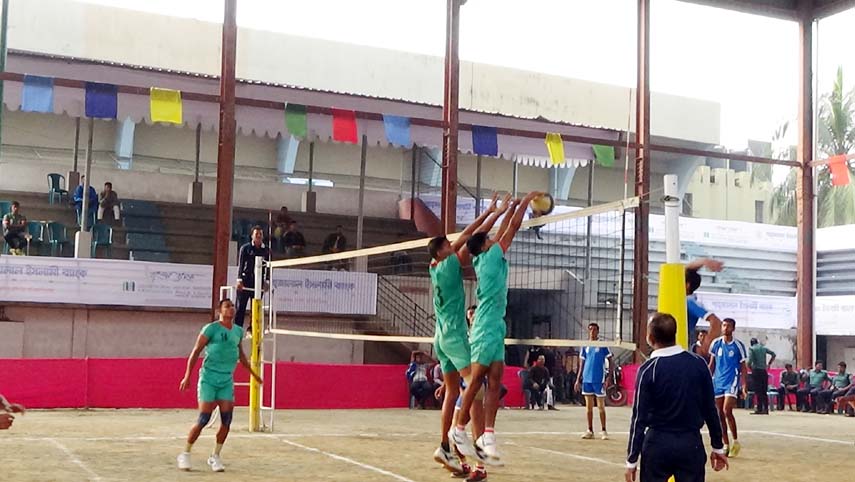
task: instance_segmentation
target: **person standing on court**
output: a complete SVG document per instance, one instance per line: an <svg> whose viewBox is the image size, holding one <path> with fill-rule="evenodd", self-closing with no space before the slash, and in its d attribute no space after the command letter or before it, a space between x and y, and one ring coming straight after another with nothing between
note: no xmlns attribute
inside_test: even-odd
<svg viewBox="0 0 855 482"><path fill-rule="evenodd" d="M238 303L235 318L235 324L240 327L243 327L246 309L249 300L253 298L254 293L254 289L257 283L263 287L263 280L255 280L255 258L259 256L266 260L270 260L270 255L268 247L263 242L263 229L259 226L254 226L251 231L251 241L240 248L238 263L237 296Z"/></svg>
<svg viewBox="0 0 855 482"><path fill-rule="evenodd" d="M707 424L712 450L709 460L713 470L719 471L729 466L722 440L722 430L713 394L713 385L707 366L702 358L676 345L677 322L670 314L655 313L647 324L647 341L654 349L649 360L640 367L637 381L630 428L625 477L626 482L634 482L641 459L641 482L665 482L672 476L679 482L705 480L706 454L700 429Z"/></svg>
<svg viewBox="0 0 855 482"><path fill-rule="evenodd" d="M602 430L600 436L602 440L608 440L608 434L606 429L605 390L604 377L608 374L607 380L612 380L613 368L612 354L607 347L585 346L580 353L579 371L581 375L577 380L575 386L575 392L580 390L585 399L587 422L587 431L581 438L587 440L594 438L593 425L593 407L596 402ZM597 341L599 336L599 325L593 322L588 324L589 337L590 341Z"/></svg>
<svg viewBox="0 0 855 482"><path fill-rule="evenodd" d="M749 352L749 366L751 373L752 389L757 398L757 402L755 410L752 414L769 414L768 389L768 374L767 369L771 367L776 357L775 352L769 349L755 338L751 338ZM767 360L767 355L771 355L771 359Z"/></svg>

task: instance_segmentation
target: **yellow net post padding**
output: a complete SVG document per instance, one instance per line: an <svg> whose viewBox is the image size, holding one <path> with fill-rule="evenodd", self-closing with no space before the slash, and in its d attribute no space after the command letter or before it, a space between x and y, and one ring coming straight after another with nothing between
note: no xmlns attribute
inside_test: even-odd
<svg viewBox="0 0 855 482"><path fill-rule="evenodd" d="M262 323L262 300L258 298L252 298L252 331L251 354L250 364L255 372L261 375L261 369ZM257 432L261 431L260 404L261 400L261 386L256 379L250 375L249 426L250 432Z"/></svg>
<svg viewBox="0 0 855 482"><path fill-rule="evenodd" d="M685 274L685 267L683 264L675 263L673 264L663 264L660 268L660 277L658 299L658 311L662 313L667 313L673 316L677 323L677 344L688 350L689 338L687 318L687 308Z"/></svg>

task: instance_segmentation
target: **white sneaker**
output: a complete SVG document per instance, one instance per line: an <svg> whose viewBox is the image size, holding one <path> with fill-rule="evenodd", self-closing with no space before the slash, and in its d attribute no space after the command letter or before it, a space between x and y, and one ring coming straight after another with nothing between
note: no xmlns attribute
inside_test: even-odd
<svg viewBox="0 0 855 482"><path fill-rule="evenodd" d="M587 431L581 438L584 440L590 440L594 438L594 435L592 431Z"/></svg>
<svg viewBox="0 0 855 482"><path fill-rule="evenodd" d="M208 459L207 463L211 467L212 471L217 472L224 472L225 468L221 460L220 456L212 454Z"/></svg>
<svg viewBox="0 0 855 482"><path fill-rule="evenodd" d="M499 453L495 433L491 432L486 432L476 441L475 445L478 452L477 456L486 464L496 466L504 466Z"/></svg>
<svg viewBox="0 0 855 482"><path fill-rule="evenodd" d="M457 457L450 451L445 451L441 446L436 449L433 457L436 462L442 465L447 470L454 473L463 472L463 468Z"/></svg>
<svg viewBox="0 0 855 482"><path fill-rule="evenodd" d="M190 452L181 452L177 457L177 464L179 470L190 471L191 469L191 456Z"/></svg>
<svg viewBox="0 0 855 482"><path fill-rule="evenodd" d="M600 434L602 440L609 440L609 437L607 431L603 430Z"/></svg>
<svg viewBox="0 0 855 482"><path fill-rule="evenodd" d="M465 430L460 430L456 427L452 427L448 433L450 443L457 448L457 451L462 455L466 457L478 457L474 446L468 434Z"/></svg>

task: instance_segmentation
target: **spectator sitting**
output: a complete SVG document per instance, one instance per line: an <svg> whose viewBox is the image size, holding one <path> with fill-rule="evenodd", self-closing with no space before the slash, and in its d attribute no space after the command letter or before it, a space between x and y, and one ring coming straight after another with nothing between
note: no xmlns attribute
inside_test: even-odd
<svg viewBox="0 0 855 482"><path fill-rule="evenodd" d="M78 222L81 226L83 223L82 213L84 196L85 176L81 176L80 183L75 192L73 198L77 214ZM88 192L88 199L89 203L88 208L88 212L89 220L92 221L95 219L95 214L98 210L98 194L90 184ZM91 229L91 223L86 223L89 225L86 227Z"/></svg>
<svg viewBox="0 0 855 482"><path fill-rule="evenodd" d="M845 396L849 389L851 384L850 375L846 372L847 364L841 361L838 365L838 373L831 378L831 385L825 390L820 391L818 397L818 413L822 413L826 414L831 413L832 405L832 401L840 397Z"/></svg>
<svg viewBox="0 0 855 482"><path fill-rule="evenodd" d="M855 377L850 377L850 384L839 391L840 395L836 395L839 406L844 406L849 405L846 409L846 416L850 417L855 416Z"/></svg>
<svg viewBox="0 0 855 482"><path fill-rule="evenodd" d="M339 253L347 250L347 240L343 233L343 227L338 225L335 232L328 235L323 244L322 251L323 254ZM345 271L347 270L347 260L337 260L329 264L330 269Z"/></svg>
<svg viewBox="0 0 855 482"><path fill-rule="evenodd" d="M545 365L545 357L541 354L529 370L525 389L529 390L531 395L531 408L537 405L542 411L545 407L544 395L549 382L549 372Z"/></svg>
<svg viewBox="0 0 855 482"><path fill-rule="evenodd" d="M780 386L778 390L778 410L784 410L785 401L789 394L793 394L797 400L796 408L801 405L798 393L800 381L799 373L793 370L792 364L787 363L785 366L785 371L781 373L780 382ZM790 412L794 410L793 405L789 402L788 404Z"/></svg>
<svg viewBox="0 0 855 482"><path fill-rule="evenodd" d="M427 401L434 393L434 387L429 378L430 368L430 360L422 351L413 351L411 354L411 361L406 373L407 380L409 385L410 394L415 398L415 403L423 409Z"/></svg>
<svg viewBox="0 0 855 482"><path fill-rule="evenodd" d="M826 382L830 380L827 371L823 370L823 362L817 361L814 369L808 372L808 383L805 387L798 390L798 394L801 399L803 412L817 412L818 393L823 390Z"/></svg>
<svg viewBox="0 0 855 482"><path fill-rule="evenodd" d="M292 221L288 226L288 230L282 238L285 251L286 257L290 258L294 258L303 256L305 252L306 243L302 233L297 230L297 221Z"/></svg>
<svg viewBox="0 0 855 482"><path fill-rule="evenodd" d="M112 189L113 187L111 182L106 182L104 185L104 189L99 195L98 202L99 200L98 214L97 218L100 222L103 218L105 211L112 210L114 220L118 221L120 217L119 200L116 192Z"/></svg>
<svg viewBox="0 0 855 482"><path fill-rule="evenodd" d="M30 237L27 228L27 219L24 215L20 213L20 205L18 201L11 202L11 212L3 215L3 234L5 241L8 245L10 254L15 255L24 255L23 249Z"/></svg>
<svg viewBox="0 0 855 482"><path fill-rule="evenodd" d="M282 238L285 234L293 220L290 216L286 206L282 206L275 219L273 237L278 245L280 252L284 250L282 243Z"/></svg>
<svg viewBox="0 0 855 482"><path fill-rule="evenodd" d="M3 395L0 395L0 430L4 430L11 427L15 417L11 414L16 413L25 414L25 409L22 405L9 403Z"/></svg>

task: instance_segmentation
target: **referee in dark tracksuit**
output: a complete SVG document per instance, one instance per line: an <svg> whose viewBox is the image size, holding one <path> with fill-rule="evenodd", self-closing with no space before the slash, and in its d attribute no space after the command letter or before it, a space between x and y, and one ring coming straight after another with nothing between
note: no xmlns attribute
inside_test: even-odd
<svg viewBox="0 0 855 482"><path fill-rule="evenodd" d="M648 324L648 343L655 348L649 360L642 365L638 371L629 439L626 478L627 482L634 481L641 455L641 482L666 482L672 474L677 482L696 482L705 480L706 453L700 431L704 424L708 426L713 452L710 457L711 466L717 471L727 467L727 456L723 450L722 435L718 412L715 405L712 380L707 366L702 358L676 345L676 322L671 315L658 313L652 316Z"/></svg>
<svg viewBox="0 0 855 482"><path fill-rule="evenodd" d="M254 297L254 289L256 285L255 274L255 257L261 257L265 260L270 260L270 253L269 249L263 242L263 229L259 226L254 226L251 231L251 241L240 248L238 259L238 270L236 312L234 321L236 325L243 327L246 310L249 300ZM259 284L264 285L263 280Z"/></svg>

